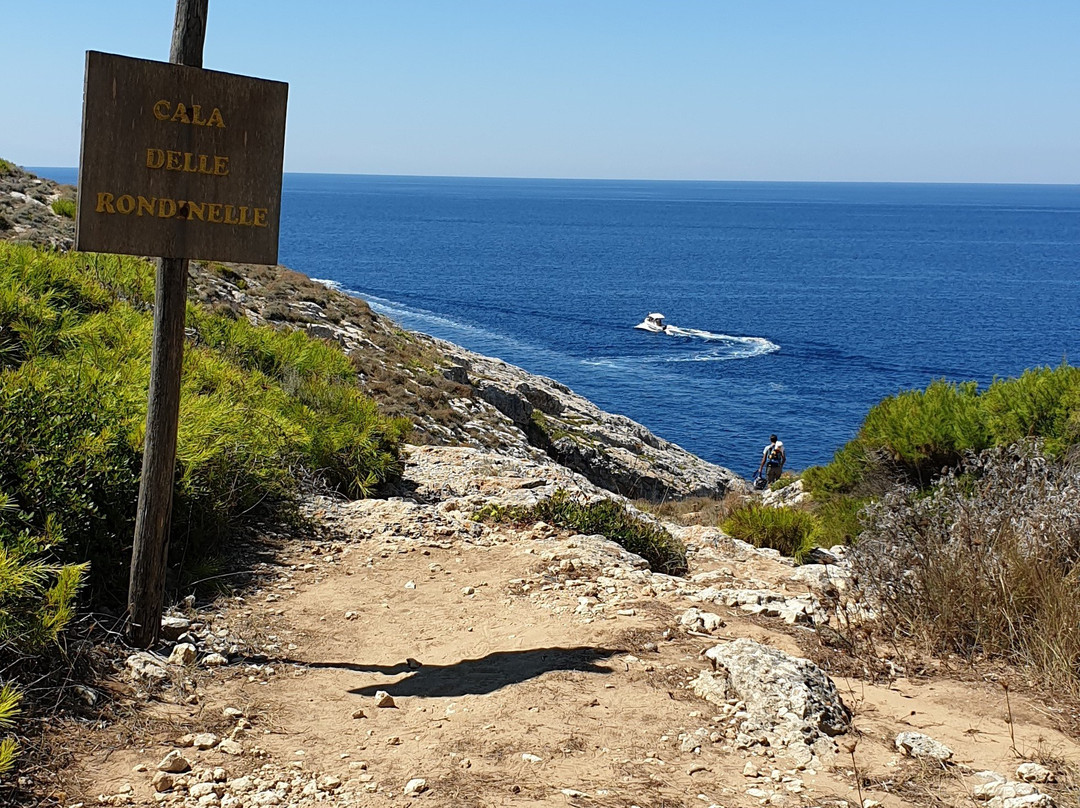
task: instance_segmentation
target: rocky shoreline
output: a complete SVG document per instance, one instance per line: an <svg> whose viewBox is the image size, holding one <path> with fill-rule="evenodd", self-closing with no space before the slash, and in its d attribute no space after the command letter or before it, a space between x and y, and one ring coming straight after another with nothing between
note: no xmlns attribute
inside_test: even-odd
<svg viewBox="0 0 1080 808"><path fill-rule="evenodd" d="M523 457L547 456L557 463L578 472L603 489L633 499L660 501L698 496L719 498L729 491L745 491L747 483L730 470L708 462L662 438L630 418L606 412L558 382L424 334L408 332L375 312L364 302L286 268L193 261L189 296L253 322L303 330L311 336L336 342L365 369L365 390L394 414L405 414L415 423L420 443L485 447ZM0 178L0 219L12 223L0 236L57 249L70 249L74 239L74 220L54 213L48 205L55 199L72 197L73 189L17 170Z"/></svg>

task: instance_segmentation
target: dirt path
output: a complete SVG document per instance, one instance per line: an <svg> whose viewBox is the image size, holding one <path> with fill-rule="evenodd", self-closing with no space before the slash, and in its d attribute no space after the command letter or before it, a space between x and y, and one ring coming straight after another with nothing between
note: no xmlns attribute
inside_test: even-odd
<svg viewBox="0 0 1080 808"><path fill-rule="evenodd" d="M196 615L210 636L243 639L267 658L233 654L225 667L188 670L198 695L167 711L178 731L158 734L156 743L93 752L80 760L77 774L85 794L112 804L247 805L327 805L557 806L853 806L859 804L850 757L844 752L808 763L768 748L736 749L725 710L694 695L687 685L710 666L701 651L736 637L746 637L798 656L813 641L813 630L694 599L706 584L806 593L789 566L757 553L709 541L709 532L687 532L694 548L690 582L647 573L636 559L608 542L537 527L525 530L477 525L466 517L478 503L541 495L550 487L569 483L537 463L467 471L481 455L431 449L416 453L412 470L420 496L441 489L440 502L380 501L318 505L319 517L336 531L333 540L292 543L261 589ZM855 749L866 797L886 806L969 804L976 770L993 769L1013 778L1017 766L1000 688L949 681L897 681L885 687L836 676L837 689L854 714ZM1014 734L1029 755L1078 761L1080 747L1056 729L1054 713L1025 698L1013 697ZM175 775L172 789L155 793L154 768L186 731L209 730L236 743L203 750L179 747L194 771ZM948 745L956 754L948 767L902 758L893 745L898 731L917 729ZM689 634L678 619L691 606L719 613L726 625ZM418 796L403 793L414 777L426 781ZM380 690L391 696L394 707L376 706ZM452 485L438 476L456 469Z"/></svg>

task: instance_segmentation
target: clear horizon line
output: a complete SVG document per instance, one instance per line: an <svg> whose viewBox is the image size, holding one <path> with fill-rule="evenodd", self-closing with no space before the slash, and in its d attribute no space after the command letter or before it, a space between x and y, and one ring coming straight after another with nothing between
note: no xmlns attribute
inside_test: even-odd
<svg viewBox="0 0 1080 808"><path fill-rule="evenodd" d="M326 176L348 176L365 177L439 179L546 181L558 182L697 183L753 184L858 185L936 185L959 186L967 185L1008 186L1029 186L1075 188L1080 187L1080 182L1012 181L978 180L955 181L943 180L839 180L817 179L812 180L744 179L714 179L599 177L566 177L509 175L439 174L405 173L352 172L312 171L286 171L282 174ZM20 166L27 170L61 169L66 170L77 170L78 166L28 166Z"/></svg>

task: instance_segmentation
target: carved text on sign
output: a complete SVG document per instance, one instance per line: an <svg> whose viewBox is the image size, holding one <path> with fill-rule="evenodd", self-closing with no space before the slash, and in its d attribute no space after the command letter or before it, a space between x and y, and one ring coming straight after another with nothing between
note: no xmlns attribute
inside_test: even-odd
<svg viewBox="0 0 1080 808"><path fill-rule="evenodd" d="M87 63L76 231L77 249L143 255L272 264L277 260L287 84L175 64L157 62L89 51Z"/></svg>
<svg viewBox="0 0 1080 808"><path fill-rule="evenodd" d="M219 176L227 176L229 172L228 165L228 157L215 155L199 154L154 148L147 148L146 167L152 169L161 169Z"/></svg>
<svg viewBox="0 0 1080 808"><path fill-rule="evenodd" d="M220 110L215 107L206 119L202 118L202 106L197 104L188 107L180 101L174 106L168 100L158 100L153 107L154 117L161 121L167 121L202 126L212 126L225 129L225 124Z"/></svg>
<svg viewBox="0 0 1080 808"><path fill-rule="evenodd" d="M267 227L268 208L208 202L200 202L126 194L117 196L110 193L98 192L95 213L145 216L155 216L159 218L174 218L240 226Z"/></svg>

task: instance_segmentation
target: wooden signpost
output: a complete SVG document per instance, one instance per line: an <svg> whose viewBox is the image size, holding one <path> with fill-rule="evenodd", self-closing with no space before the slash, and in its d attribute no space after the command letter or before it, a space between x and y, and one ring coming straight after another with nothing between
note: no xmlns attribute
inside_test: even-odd
<svg viewBox="0 0 1080 808"><path fill-rule="evenodd" d="M95 52L87 52L76 227L76 250L158 256L147 426L128 595L128 637L135 646L148 647L157 640L161 620L176 451L189 258L276 265L287 91L287 84L201 69L208 0L178 0L169 64Z"/></svg>

